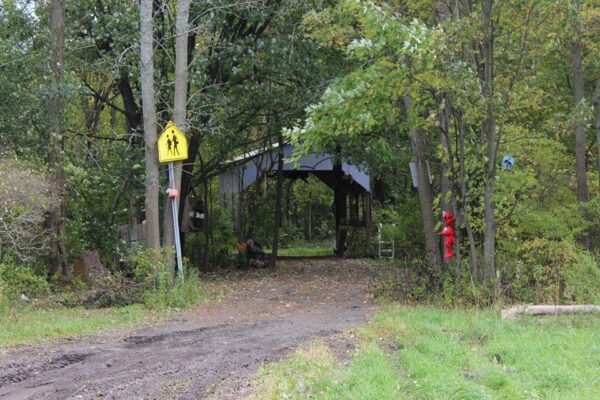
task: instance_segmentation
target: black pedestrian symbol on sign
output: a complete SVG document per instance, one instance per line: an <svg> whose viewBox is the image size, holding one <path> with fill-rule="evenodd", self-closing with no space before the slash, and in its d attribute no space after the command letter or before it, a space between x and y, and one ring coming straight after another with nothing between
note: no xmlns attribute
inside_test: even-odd
<svg viewBox="0 0 600 400"><path fill-rule="evenodd" d="M171 139L167 136L167 145L168 153L171 154L172 154L172 143Z"/></svg>
<svg viewBox="0 0 600 400"><path fill-rule="evenodd" d="M180 155L178 148L179 141L176 136L174 132L174 130L172 130L173 138L174 147L173 151L173 155L178 154L176 155Z"/></svg>

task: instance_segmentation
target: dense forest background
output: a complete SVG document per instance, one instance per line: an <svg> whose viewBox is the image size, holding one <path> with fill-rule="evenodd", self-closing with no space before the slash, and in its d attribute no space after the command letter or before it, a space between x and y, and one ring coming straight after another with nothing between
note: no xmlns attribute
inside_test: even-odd
<svg viewBox="0 0 600 400"><path fill-rule="evenodd" d="M156 136L171 119L188 135L190 157L178 167L181 222L190 207L204 216L191 232L181 233L185 255L193 269L219 268L232 262L235 245L250 235L269 247L274 236L284 245L310 242L332 246L331 191L315 179L283 182L274 174L244 194L245 227L237 232L219 201L218 176L236 155L290 141L296 145L297 157L311 150L332 152L367 169L377 184L373 226L383 223L383 235L394 240L397 258L429 286L468 301L498 299L561 303L597 301L600 291L600 4L595 0L381 0L236 0L163 0L132 2L113 0L6 0L0 4L0 288L14 296L36 285L70 283L73 279L73 265L86 251L99 250L104 265L114 273L127 273L133 247L122 233L141 228L150 248L173 246L168 207L166 166L156 163ZM452 211L458 220L454 259L443 259L442 211ZM349 250L362 248L363 235L351 235ZM419 185L414 189L408 163L415 162Z"/></svg>

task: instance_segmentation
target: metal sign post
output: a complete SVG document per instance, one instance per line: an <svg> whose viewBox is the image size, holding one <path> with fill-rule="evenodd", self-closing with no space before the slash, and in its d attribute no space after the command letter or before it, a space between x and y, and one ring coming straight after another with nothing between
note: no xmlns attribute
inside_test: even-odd
<svg viewBox="0 0 600 400"><path fill-rule="evenodd" d="M178 214L178 207L177 200L179 193L176 187L173 161L187 160L188 156L188 150L187 139L184 135L173 122L169 122L158 139L157 143L158 149L159 162L164 163L168 163L169 181L169 188L168 192L171 202L175 246L176 250L177 264L177 272L181 279L183 279L183 271Z"/></svg>
<svg viewBox="0 0 600 400"><path fill-rule="evenodd" d="M176 248L177 268L178 274L183 280L183 273L182 256L180 238L179 229L178 214L178 210L177 197L173 197L171 205L172 210L172 214L175 248ZM176 189L175 184L174 167L172 162L168 162L169 182L169 187L172 189Z"/></svg>

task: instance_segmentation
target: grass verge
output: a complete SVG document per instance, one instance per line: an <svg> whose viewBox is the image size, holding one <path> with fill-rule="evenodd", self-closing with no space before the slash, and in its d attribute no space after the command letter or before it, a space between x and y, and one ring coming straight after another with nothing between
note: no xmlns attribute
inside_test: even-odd
<svg viewBox="0 0 600 400"><path fill-rule="evenodd" d="M82 306L70 307L56 307L57 299L66 298L78 300L74 292L56 293L51 299L37 300L30 305L12 306L0 300L0 348L6 348L17 345L53 340L65 337L78 337L125 327L131 327L149 322L154 322L176 311L189 308L217 299L222 296L220 286L209 280L199 281L197 275L187 277L184 284L180 280L169 282L155 280L160 283L155 289L150 288L143 292L144 304L88 309ZM79 300L73 304L80 304Z"/></svg>
<svg viewBox="0 0 600 400"><path fill-rule="evenodd" d="M8 347L21 344L32 343L66 337L83 336L104 330L130 326L154 320L166 314L166 312L152 313L141 305L133 305L124 307L89 310L82 307L70 308L36 309L24 310L9 317L1 318L2 323L0 327L0 347Z"/></svg>
<svg viewBox="0 0 600 400"><path fill-rule="evenodd" d="M557 317L503 321L492 311L449 310L421 307L412 308L395 305L386 308L369 324L357 330L358 349L347 365L341 364L323 343L317 342L298 350L286 363L267 365L262 369L254 398L261 399L459 399L473 400L494 399L546 399L551 400L600 399L600 318L585 316Z"/></svg>

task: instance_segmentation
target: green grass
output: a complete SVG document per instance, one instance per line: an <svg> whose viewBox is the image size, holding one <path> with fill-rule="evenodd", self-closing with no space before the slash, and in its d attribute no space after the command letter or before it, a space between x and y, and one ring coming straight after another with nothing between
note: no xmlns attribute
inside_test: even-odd
<svg viewBox="0 0 600 400"><path fill-rule="evenodd" d="M340 365L325 345L318 342L300 350L284 363L265 366L259 380L256 398L262 399L441 399L481 400L486 399L546 399L551 400L600 399L600 318L587 316L557 317L537 319L529 318L518 321L502 321L493 311L448 310L420 307L389 306L376 317L374 321L358 330L359 349L347 366Z"/></svg>
<svg viewBox="0 0 600 400"><path fill-rule="evenodd" d="M334 355L322 342L316 342L297 351L286 363L269 365L262 370L260 381L260 390L254 397L258 399L300 399L311 398L336 400L341 399L397 399L398 390L400 386L395 374L393 366L382 351L374 347L366 349L354 359L348 369L338 368Z"/></svg>
<svg viewBox="0 0 600 400"><path fill-rule="evenodd" d="M88 310L80 307L74 308L63 308L24 310L12 316L0 317L0 347L6 347L28 343L32 343L64 337L82 336L109 329L131 326L155 319L164 313L152 313L141 305L134 305L125 307Z"/></svg>
<svg viewBox="0 0 600 400"><path fill-rule="evenodd" d="M318 246L313 246L305 245L303 246L296 246L278 249L278 256L293 256L300 257L323 256L329 256L333 254L333 250L332 247ZM266 252L271 254L271 249L267 249Z"/></svg>

